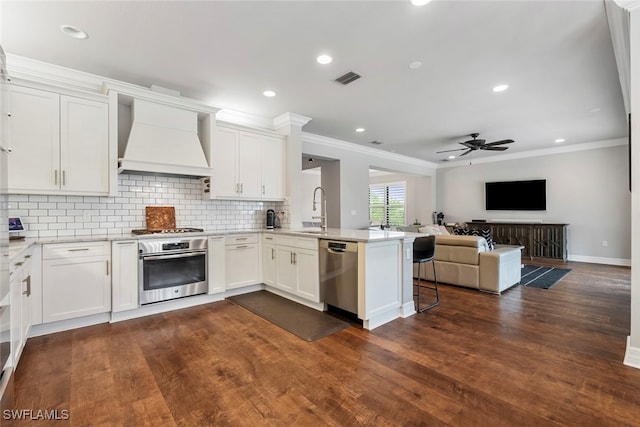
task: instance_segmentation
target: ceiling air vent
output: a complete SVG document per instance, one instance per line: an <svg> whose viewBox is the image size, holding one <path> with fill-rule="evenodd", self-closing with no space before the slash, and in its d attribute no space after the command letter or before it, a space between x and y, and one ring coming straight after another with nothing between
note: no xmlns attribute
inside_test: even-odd
<svg viewBox="0 0 640 427"><path fill-rule="evenodd" d="M346 85L362 77L362 76L354 72L350 71L339 77L335 79L335 82L339 83L343 85Z"/></svg>

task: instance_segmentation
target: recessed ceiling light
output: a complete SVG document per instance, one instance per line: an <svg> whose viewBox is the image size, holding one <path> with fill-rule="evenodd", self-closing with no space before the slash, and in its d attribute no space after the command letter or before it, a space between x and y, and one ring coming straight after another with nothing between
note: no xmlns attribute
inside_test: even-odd
<svg viewBox="0 0 640 427"><path fill-rule="evenodd" d="M563 138L558 138L557 140L556 138L554 142L557 143L561 143L565 142L565 139Z"/></svg>
<svg viewBox="0 0 640 427"><path fill-rule="evenodd" d="M410 3L415 6L421 6L425 5L431 1L432 0L410 0Z"/></svg>
<svg viewBox="0 0 640 427"><path fill-rule="evenodd" d="M496 86L492 88L492 91L497 93L498 92L502 92L508 89L509 86L506 84L501 84Z"/></svg>
<svg viewBox="0 0 640 427"><path fill-rule="evenodd" d="M454 159L457 157L455 155L452 155L448 156L448 159Z"/></svg>
<svg viewBox="0 0 640 427"><path fill-rule="evenodd" d="M60 28L63 33L71 37L78 39L86 39L89 37L87 33L79 28L71 25L61 25Z"/></svg>
<svg viewBox="0 0 640 427"><path fill-rule="evenodd" d="M328 55L324 54L318 56L317 59L316 59L318 63L323 65L330 64L332 61L332 57Z"/></svg>
<svg viewBox="0 0 640 427"><path fill-rule="evenodd" d="M365 131L365 128L359 127L361 128L356 128L355 131L359 133L361 133Z"/></svg>
<svg viewBox="0 0 640 427"><path fill-rule="evenodd" d="M592 113L595 113L600 111L602 109L600 108L595 108L589 111Z"/></svg>
<svg viewBox="0 0 640 427"><path fill-rule="evenodd" d="M422 62L418 61L414 61L410 63L408 65L410 69L417 69L421 67L422 66Z"/></svg>
<svg viewBox="0 0 640 427"><path fill-rule="evenodd" d="M276 96L276 93L274 91L270 90L265 90L263 93L264 96L268 97L272 97Z"/></svg>

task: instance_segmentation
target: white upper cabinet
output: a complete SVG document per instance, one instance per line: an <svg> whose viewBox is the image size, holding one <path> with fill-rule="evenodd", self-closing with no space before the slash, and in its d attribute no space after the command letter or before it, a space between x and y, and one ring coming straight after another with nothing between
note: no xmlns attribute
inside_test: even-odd
<svg viewBox="0 0 640 427"><path fill-rule="evenodd" d="M60 133L61 141L60 166L62 173L61 190L75 193L109 193L109 158L108 135L108 104L64 95L60 97L60 116L61 120Z"/></svg>
<svg viewBox="0 0 640 427"><path fill-rule="evenodd" d="M285 195L284 173L285 169L284 159L285 157L284 144L284 140L280 138L264 136L262 139L262 153L261 194L263 199L274 200L279 200L284 199Z"/></svg>
<svg viewBox="0 0 640 427"><path fill-rule="evenodd" d="M59 168L60 148L59 94L17 86L11 88L11 103L12 109L10 122L12 150L8 171L9 187L13 192L25 192L41 190L60 190L60 172Z"/></svg>
<svg viewBox="0 0 640 427"><path fill-rule="evenodd" d="M14 86L11 91L11 140L13 151L10 159L9 176L9 189L13 193L66 194L107 195L109 191L110 165L108 130L108 103L74 97L26 87Z"/></svg>
<svg viewBox="0 0 640 427"><path fill-rule="evenodd" d="M217 127L213 143L212 166L213 171L209 186L205 188L205 196L209 198L263 200L283 200L285 196L284 187L284 139L277 136L270 136L255 132L224 127Z"/></svg>

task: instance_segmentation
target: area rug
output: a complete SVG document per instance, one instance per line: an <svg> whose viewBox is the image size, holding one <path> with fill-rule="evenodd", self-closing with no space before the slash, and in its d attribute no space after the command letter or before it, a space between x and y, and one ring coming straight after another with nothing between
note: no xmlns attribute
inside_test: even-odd
<svg viewBox="0 0 640 427"><path fill-rule="evenodd" d="M555 285L564 277L571 272L571 269L558 268L552 267L546 267L531 265L523 265L521 272L521 280L520 284L525 286L543 289L548 289Z"/></svg>
<svg viewBox="0 0 640 427"><path fill-rule="evenodd" d="M246 309L281 328L307 341L314 341L337 332L350 326L350 324L323 312L318 311L266 291L258 291L228 298L228 300Z"/></svg>

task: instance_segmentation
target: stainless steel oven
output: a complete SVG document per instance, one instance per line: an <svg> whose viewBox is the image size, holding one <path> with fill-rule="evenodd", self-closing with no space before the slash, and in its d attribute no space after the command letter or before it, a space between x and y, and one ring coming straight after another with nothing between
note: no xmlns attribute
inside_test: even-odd
<svg viewBox="0 0 640 427"><path fill-rule="evenodd" d="M180 239L144 240L139 242L139 281L140 305L148 304L178 298L206 293L208 289L207 278L207 238L195 238L193 239Z"/></svg>

